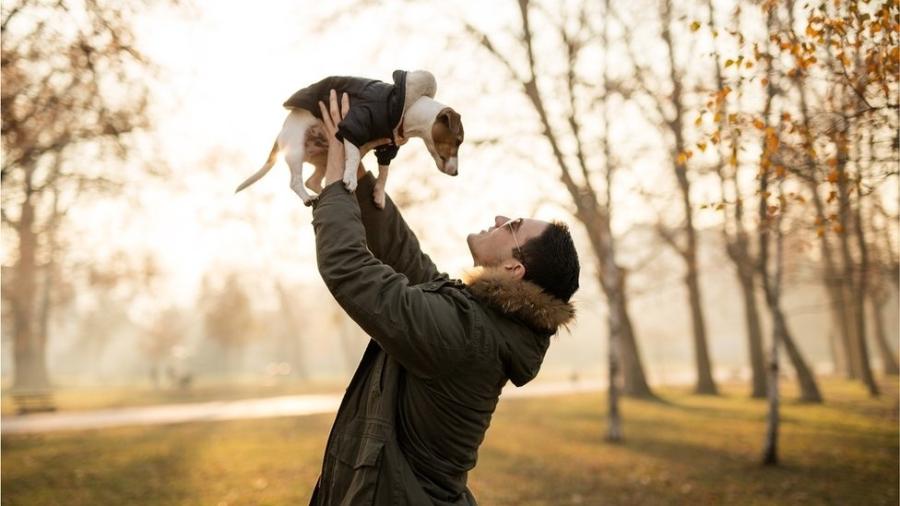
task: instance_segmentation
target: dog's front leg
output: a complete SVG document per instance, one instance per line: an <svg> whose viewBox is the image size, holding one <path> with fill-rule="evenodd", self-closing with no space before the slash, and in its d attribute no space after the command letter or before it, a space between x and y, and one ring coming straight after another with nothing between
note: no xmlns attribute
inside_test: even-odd
<svg viewBox="0 0 900 506"><path fill-rule="evenodd" d="M343 143L345 152L345 167L343 177L343 181L347 190L351 192L354 192L357 186L357 168L360 162L361 155L359 149L354 145L352 143L345 140Z"/></svg>
<svg viewBox="0 0 900 506"><path fill-rule="evenodd" d="M389 166L385 165L379 165L378 170L379 170L376 182L373 191L373 199L377 208L384 209L385 205L385 186L389 170Z"/></svg>

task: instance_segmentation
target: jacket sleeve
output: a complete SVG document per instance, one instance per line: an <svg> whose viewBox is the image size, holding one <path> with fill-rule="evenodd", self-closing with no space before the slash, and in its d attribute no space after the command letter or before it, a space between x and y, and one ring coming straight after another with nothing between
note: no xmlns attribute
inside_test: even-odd
<svg viewBox="0 0 900 506"><path fill-rule="evenodd" d="M365 228L368 247L377 258L408 278L410 284L415 285L434 280L441 276L431 258L422 252L416 236L407 224L389 196L387 195L384 209L375 208L372 194L376 180L370 171L359 180L356 195Z"/></svg>
<svg viewBox="0 0 900 506"><path fill-rule="evenodd" d="M317 260L320 273L327 287L341 306L387 353L413 374L425 378L432 378L448 372L465 354L466 337L475 329L475 313L463 295L410 285L408 278L377 259L367 247L359 206L354 196L338 181L325 188L320 194L313 211L313 224L316 237Z"/></svg>
<svg viewBox="0 0 900 506"><path fill-rule="evenodd" d="M359 148L371 139L371 133L373 129L372 120L372 113L364 104L359 106L351 107L346 116L337 124L338 130L335 136L342 141L348 141Z"/></svg>

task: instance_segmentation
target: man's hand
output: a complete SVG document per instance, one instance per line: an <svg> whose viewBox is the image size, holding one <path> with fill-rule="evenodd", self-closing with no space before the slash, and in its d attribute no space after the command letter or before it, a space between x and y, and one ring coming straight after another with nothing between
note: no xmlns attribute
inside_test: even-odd
<svg viewBox="0 0 900 506"><path fill-rule="evenodd" d="M343 172L345 160L343 144L336 137L338 123L345 117L349 110L349 97L347 93L342 93L340 110L338 108L336 91L332 89L330 92L328 109L320 100L319 105L325 130L329 143L324 186L341 179ZM373 149L384 144L389 144L392 140L388 138L381 138L369 142L360 148L361 157ZM358 178L362 178L365 174L365 168L360 162L357 172ZM401 142L405 143L407 139L403 138Z"/></svg>
<svg viewBox="0 0 900 506"><path fill-rule="evenodd" d="M349 97L347 93L342 93L341 106L339 110L338 106L336 90L330 90L329 105L327 109L324 103L320 101L319 104L325 131L329 142L324 187L334 182L342 180L345 160L343 143L336 136L337 130L337 125L346 115L349 110Z"/></svg>

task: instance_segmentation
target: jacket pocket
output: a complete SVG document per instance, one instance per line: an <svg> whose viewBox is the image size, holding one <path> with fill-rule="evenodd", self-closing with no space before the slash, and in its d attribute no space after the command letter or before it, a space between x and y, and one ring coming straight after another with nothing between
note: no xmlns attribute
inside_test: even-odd
<svg viewBox="0 0 900 506"><path fill-rule="evenodd" d="M366 434L361 436L350 434L342 434L329 449L329 455L333 460L331 490L329 504L349 505L369 505L373 503L378 484L378 480L382 456L385 443L383 439Z"/></svg>

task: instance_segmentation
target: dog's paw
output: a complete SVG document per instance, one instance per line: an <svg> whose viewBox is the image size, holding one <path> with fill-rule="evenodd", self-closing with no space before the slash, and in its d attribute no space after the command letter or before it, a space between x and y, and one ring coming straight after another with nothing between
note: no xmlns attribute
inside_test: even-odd
<svg viewBox="0 0 900 506"><path fill-rule="evenodd" d="M352 193L356 190L358 182L355 173L349 175L345 174L343 178L343 182L347 190Z"/></svg>
<svg viewBox="0 0 900 506"><path fill-rule="evenodd" d="M310 207L318 200L318 196L311 196L303 199L303 202L306 207Z"/></svg>
<svg viewBox="0 0 900 506"><path fill-rule="evenodd" d="M291 190L301 199L306 206L310 206L317 196L311 196L306 190L300 182L300 180L292 180L290 186Z"/></svg>

